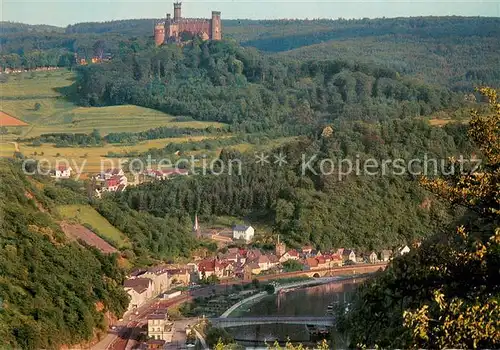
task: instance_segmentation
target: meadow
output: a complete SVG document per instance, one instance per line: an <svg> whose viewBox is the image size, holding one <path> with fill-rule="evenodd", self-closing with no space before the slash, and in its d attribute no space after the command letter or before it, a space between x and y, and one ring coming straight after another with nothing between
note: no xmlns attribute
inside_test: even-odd
<svg viewBox="0 0 500 350"><path fill-rule="evenodd" d="M109 158L108 156L113 153L118 154L123 154L135 152L140 153L146 152L150 149L158 148L159 149L163 148L170 143L174 143L195 142L216 137L198 136L192 136L190 137L169 138L144 141L133 145L107 144L100 147L56 147L52 144L42 144L39 146L32 146L28 143L22 143L19 145L21 153L27 158L40 160L45 159L49 161L52 167L55 165L57 160L68 160L71 166L77 165L79 168L84 164L83 173L96 173L101 171L101 164L104 164L105 168L118 165L121 160L126 160L123 158ZM12 144L0 144L5 145L6 149L5 154L14 151L14 145ZM8 145L13 147L8 149Z"/></svg>
<svg viewBox="0 0 500 350"><path fill-rule="evenodd" d="M57 209L58 213L65 219L71 221L82 224L82 225L87 224L97 231L98 234L108 239L108 241L114 242L115 248L130 247L130 243L125 235L113 226L93 208L88 205L65 205L63 206L58 206Z"/></svg>
<svg viewBox="0 0 500 350"><path fill-rule="evenodd" d="M211 126L220 128L224 124L213 122L185 121L176 121L176 118L165 113L151 109L130 105L102 107L80 107L69 101L58 90L69 86L74 82L75 74L63 69L55 71L30 73L24 73L10 76L8 82L1 85L1 110L30 124L26 127L20 128L22 138L35 137L45 133L55 133L59 132L72 133L88 133L97 128L103 136L112 132L138 132L162 126L204 128Z"/></svg>

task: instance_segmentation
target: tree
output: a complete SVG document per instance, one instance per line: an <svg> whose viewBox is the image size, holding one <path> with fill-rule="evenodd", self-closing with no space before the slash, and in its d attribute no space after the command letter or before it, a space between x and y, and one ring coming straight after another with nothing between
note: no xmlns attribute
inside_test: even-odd
<svg viewBox="0 0 500 350"><path fill-rule="evenodd" d="M338 330L347 334L352 345L377 346L392 348L498 348L500 344L500 309L499 305L500 289L498 282L500 278L500 199L498 188L500 181L500 107L495 90L483 88L479 91L487 97L492 110L483 116L478 111L472 111L468 134L482 155L483 160L480 168L474 172L471 165L464 165L464 171L456 171L450 175L437 178L422 178L421 183L437 195L452 203L468 209L460 221L460 226L450 233L446 232L438 233L422 243L421 247L408 254L394 259L386 271L359 287L348 313L337 317ZM451 165L459 168L456 160L451 159Z"/></svg>
<svg viewBox="0 0 500 350"><path fill-rule="evenodd" d="M38 102L37 101L34 105L34 111L39 111L41 109L42 105Z"/></svg>
<svg viewBox="0 0 500 350"><path fill-rule="evenodd" d="M459 282L464 280L463 271L467 271L466 277L474 275L473 283L467 282L461 285L468 293L446 293L445 286L433 289L433 301L413 310L407 310L404 314L405 325L412 330L414 344L420 347L447 347L494 348L500 346L500 289L498 283L500 276L500 199L498 187L500 183L500 106L496 91L490 88L480 88L481 94L487 98L491 109L491 114L481 116L476 110L471 113L470 128L468 134L481 151L485 159L479 171L442 178L435 180L424 178L422 181L425 186L442 197L468 208L479 215L481 230L478 232L469 225L470 233L465 226L458 227L455 243L448 253L448 259L432 264L429 268L454 276Z"/></svg>
<svg viewBox="0 0 500 350"><path fill-rule="evenodd" d="M302 271L303 269L303 264L298 261L294 260L286 260L282 265L285 272Z"/></svg>

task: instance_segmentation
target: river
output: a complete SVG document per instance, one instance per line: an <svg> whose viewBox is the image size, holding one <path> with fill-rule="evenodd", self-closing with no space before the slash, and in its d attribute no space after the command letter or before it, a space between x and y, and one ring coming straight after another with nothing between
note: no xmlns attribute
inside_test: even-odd
<svg viewBox="0 0 500 350"><path fill-rule="evenodd" d="M322 285L297 289L289 292L266 296L258 302L252 305L244 305L232 313L229 317L274 316L278 315L287 316L326 316L328 305L334 302L342 302L347 301L362 279L351 279L336 281ZM251 326L227 328L228 332L233 336L238 343L245 345L247 349L260 349L265 348L265 342L273 343L275 339L284 340L288 338L293 342L298 342L308 344L314 344L315 339L311 339L305 325L263 325L259 326Z"/></svg>

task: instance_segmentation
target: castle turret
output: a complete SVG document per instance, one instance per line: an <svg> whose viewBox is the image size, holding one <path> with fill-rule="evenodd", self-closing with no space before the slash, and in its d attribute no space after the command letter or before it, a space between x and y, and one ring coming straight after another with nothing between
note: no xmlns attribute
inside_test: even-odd
<svg viewBox="0 0 500 350"><path fill-rule="evenodd" d="M179 21L181 18L181 7L182 3L181 2L178 2L174 3L174 21Z"/></svg>
<svg viewBox="0 0 500 350"><path fill-rule="evenodd" d="M154 30L154 37L155 43L157 46L162 45L165 41L165 25L162 23L158 23L160 24L156 24Z"/></svg>
<svg viewBox="0 0 500 350"><path fill-rule="evenodd" d="M212 11L211 28L211 39L214 40L221 40L222 38L221 17L221 12L217 11Z"/></svg>

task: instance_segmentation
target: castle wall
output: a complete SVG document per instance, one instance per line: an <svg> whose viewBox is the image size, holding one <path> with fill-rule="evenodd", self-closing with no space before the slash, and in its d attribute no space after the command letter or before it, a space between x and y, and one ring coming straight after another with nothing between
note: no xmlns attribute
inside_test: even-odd
<svg viewBox="0 0 500 350"><path fill-rule="evenodd" d="M181 3L177 1L174 5L174 16L173 21L168 13L167 15L167 19L165 24L159 24L155 26L154 37L156 45L160 45L166 41L176 41L182 32L188 32L194 35L200 35L205 40L209 39L214 40L222 40L221 16L219 11L213 11L211 19L185 18L181 18Z"/></svg>
<svg viewBox="0 0 500 350"><path fill-rule="evenodd" d="M207 33L210 38L210 34L211 24L209 20L202 20L194 19L196 20L186 19L182 20L179 24L179 34L184 31L192 33L194 35L202 33Z"/></svg>

